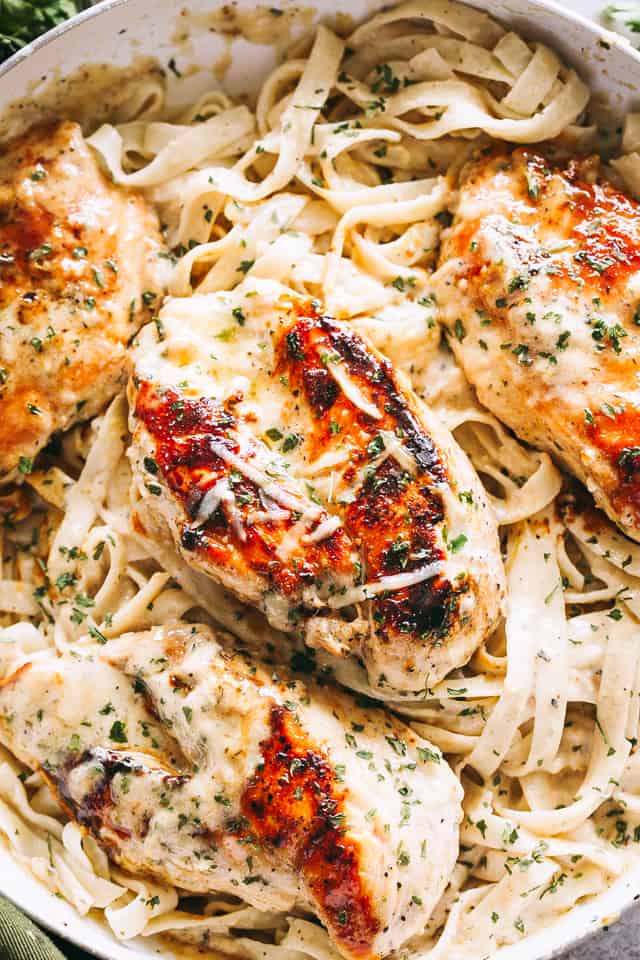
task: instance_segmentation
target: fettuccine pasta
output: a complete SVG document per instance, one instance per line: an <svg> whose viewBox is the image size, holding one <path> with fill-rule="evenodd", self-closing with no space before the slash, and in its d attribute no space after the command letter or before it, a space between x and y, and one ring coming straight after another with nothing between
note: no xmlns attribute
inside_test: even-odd
<svg viewBox="0 0 640 960"><path fill-rule="evenodd" d="M214 90L176 117L165 110L163 84L156 74L132 90L113 122L94 131L88 140L116 184L137 188L158 208L172 254L170 294L177 297L231 289L246 277L275 279L302 295L320 298L328 312L351 323L380 347L455 435L484 482L500 525L508 582L507 620L464 667L418 697L386 701L445 754L465 789L459 860L447 891L425 930L406 953L428 960L462 960L488 955L551 924L583 900L594 897L639 860L640 850L640 768L636 751L640 703L640 549L602 517L585 519L579 501L549 456L525 447L481 406L441 340L431 282L441 231L447 225L453 174L472 147L494 138L526 145L552 139L592 150L600 134L588 118L589 89L546 45L527 41L477 10L441 0L411 0L377 15L343 39L324 26L270 74L252 108ZM61 652L159 624L186 620L221 624L258 649L275 637L266 620L179 563L172 550L149 542L132 521L131 469L126 455L127 402L119 395L102 415L64 435L58 453L0 499L0 510L10 520L0 531L0 638L29 652L53 646ZM179 891L119 871L61 810L38 773L27 775L6 751L0 759L0 832L17 860L83 914L99 909L118 939L163 935L249 960L326 960L334 954L323 929L306 917L256 911L238 897L185 902ZM640 197L640 114L628 117L613 171ZM378 699L358 665L323 656L339 682ZM73 582L75 601L56 604L49 587ZM327 468L313 482L327 496L333 476Z"/></svg>

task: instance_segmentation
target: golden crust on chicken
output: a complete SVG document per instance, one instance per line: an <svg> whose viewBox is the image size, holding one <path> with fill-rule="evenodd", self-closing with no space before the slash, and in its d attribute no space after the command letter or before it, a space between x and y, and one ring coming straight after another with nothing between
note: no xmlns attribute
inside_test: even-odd
<svg viewBox="0 0 640 960"><path fill-rule="evenodd" d="M76 123L64 122L52 127L36 128L3 148L0 158L0 473L30 472L32 459L55 432L96 414L126 381L126 344L150 314L150 308L161 292L158 254L163 249L156 216L140 196L109 184Z"/></svg>
<svg viewBox="0 0 640 960"><path fill-rule="evenodd" d="M597 158L562 163L524 147L509 153L501 149L480 152L461 172L455 219L443 242L436 286L441 317L449 331L450 344L482 403L527 441L551 453L589 488L599 505L632 537L640 540L640 396L638 389L640 362L640 205L603 178Z"/></svg>
<svg viewBox="0 0 640 960"><path fill-rule="evenodd" d="M337 656L361 656L373 688L422 691L467 659L497 622L502 608L503 575L495 521L478 477L448 432L413 394L389 362L349 326L323 315L317 306L268 281L246 282L232 293L170 301L160 315L159 328L148 326L138 338L130 389L133 462L140 496L138 514L147 532L164 539L169 529L185 562L200 569L245 600L263 610L273 625Z"/></svg>
<svg viewBox="0 0 640 960"><path fill-rule="evenodd" d="M318 914L343 957L374 958L388 954L423 929L448 880L457 856L461 787L439 751L383 710L359 708L348 694L271 669L223 647L208 628L183 624L124 636L103 646L60 656L51 649L23 658L4 645L4 678L0 683L0 740L29 767L40 770L71 813L119 865L194 893L228 893L262 910L308 910Z"/></svg>

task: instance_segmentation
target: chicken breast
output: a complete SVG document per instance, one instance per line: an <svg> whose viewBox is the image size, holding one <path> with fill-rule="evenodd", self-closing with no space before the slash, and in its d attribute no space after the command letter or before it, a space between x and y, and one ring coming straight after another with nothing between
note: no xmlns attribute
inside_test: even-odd
<svg viewBox="0 0 640 960"><path fill-rule="evenodd" d="M118 864L194 893L227 892L262 910L311 910L320 917L337 949L346 957L382 957L422 930L446 884L458 854L458 826L462 816L460 785L438 751L384 711L358 708L349 695L267 669L237 653L226 652L208 628L184 625L124 636L106 646L58 657L49 649L17 662L3 645L5 675L0 687L0 739L26 766L41 770L68 808Z"/></svg>
<svg viewBox="0 0 640 960"><path fill-rule="evenodd" d="M54 127L38 128L4 147L0 156L0 475L16 470L29 474L33 458L55 432L96 414L126 381L125 360L127 342L149 315L161 288L159 253L163 247L155 215L141 197L110 185L104 177L77 124L65 122Z"/></svg>
<svg viewBox="0 0 640 960"><path fill-rule="evenodd" d="M631 537L640 538L640 206L602 178L597 159L574 161L565 166L529 149L481 153L463 169L455 218L443 241L440 269L435 277L440 314L448 330L451 346L484 405L528 442L551 453L589 488L598 503Z"/></svg>
<svg viewBox="0 0 640 960"><path fill-rule="evenodd" d="M422 691L465 662L495 624L501 612L504 584L495 520L475 471L447 431L411 392L386 359L348 326L320 314L318 307L272 281L255 280L227 293L173 300L162 310L158 325L145 327L137 341L130 392L133 465L139 494L138 517L146 531L162 541L172 535L183 559L264 612L273 626L301 636L309 646L363 659L371 685L379 690Z"/></svg>

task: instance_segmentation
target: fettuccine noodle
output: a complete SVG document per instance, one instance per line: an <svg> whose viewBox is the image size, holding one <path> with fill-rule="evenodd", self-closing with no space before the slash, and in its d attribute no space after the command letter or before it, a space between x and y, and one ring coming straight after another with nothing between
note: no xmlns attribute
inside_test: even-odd
<svg viewBox="0 0 640 960"><path fill-rule="evenodd" d="M640 683L640 549L604 520L587 525L550 457L526 448L481 407L440 339L430 278L452 194L452 173L483 137L528 144L555 138L586 148L597 144L598 131L588 121L589 90L547 46L526 41L477 10L441 0L412 0L375 16L344 40L322 25L309 47L278 66L266 80L253 110L214 90L177 117L166 115L163 86L156 75L131 90L113 124L103 125L88 139L116 183L137 188L158 208L174 255L170 292L175 296L230 289L247 275L276 279L304 295L321 298L329 312L353 323L391 359L450 428L479 471L502 528L510 606L505 623L469 662L419 699L387 702L445 754L463 783L465 798L459 862L444 898L410 953L425 960L483 957L552 923L584 899L595 896L639 859L640 843L640 769L636 752ZM52 646L60 650L183 619L221 623L258 648L275 633L260 616L180 565L171 552L147 541L132 522L125 400L121 395L100 418L67 434L55 465L33 472L0 506L13 522L0 529L0 639L20 643L25 653ZM260 912L237 900L208 898L196 909L184 904L178 891L123 873L63 813L38 774L24 777L17 762L5 752L0 758L0 830L16 859L83 914L98 908L118 939L164 934L248 960L326 960L335 955L323 930L307 918ZM628 116L614 172L640 197L640 114ZM339 681L374 696L357 665L327 660ZM76 603L52 604L47 586L75 577ZM330 463L313 482L322 495L331 497Z"/></svg>

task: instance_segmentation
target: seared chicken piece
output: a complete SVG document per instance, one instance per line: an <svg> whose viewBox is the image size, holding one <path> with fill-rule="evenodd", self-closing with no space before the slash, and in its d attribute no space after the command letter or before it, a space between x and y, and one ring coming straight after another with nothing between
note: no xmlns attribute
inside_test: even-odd
<svg viewBox="0 0 640 960"><path fill-rule="evenodd" d="M381 355L347 325L320 314L314 305L274 282L255 280L227 294L202 295L165 305L157 325L144 328L137 342L130 393L133 464L140 493L139 520L150 534L164 540L171 531L183 559L264 612L274 627L300 635L308 645L341 656L361 656L373 688L403 692L423 690L466 661L500 617L503 594L503 574L495 522L476 474L447 431L419 401Z"/></svg>
<svg viewBox="0 0 640 960"><path fill-rule="evenodd" d="M455 219L443 242L440 268L435 277L440 314L448 330L451 345L470 382L476 387L480 401L528 442L551 453L589 488L598 503L632 538L640 539L640 205L601 178L597 160L588 159L562 167L525 148L510 153L481 154L463 169Z"/></svg>
<svg viewBox="0 0 640 960"><path fill-rule="evenodd" d="M445 886L457 856L462 789L440 753L397 720L378 709L360 709L346 693L300 681L223 650L208 628L183 625L126 635L104 647L58 658L51 650L5 666L5 678L0 687L0 738L25 765L41 770L70 811L120 865L195 893L228 892L263 910L311 910L321 918L338 950L346 957L372 958L386 955L422 929Z"/></svg>
<svg viewBox="0 0 640 960"><path fill-rule="evenodd" d="M0 475L18 469L29 474L33 457L48 441L52 433L96 414L126 381L125 365L126 343L149 315L149 308L160 292L158 254L163 247L155 215L140 197L108 184L76 123L65 122L54 127L38 128L3 147L0 157Z"/></svg>

